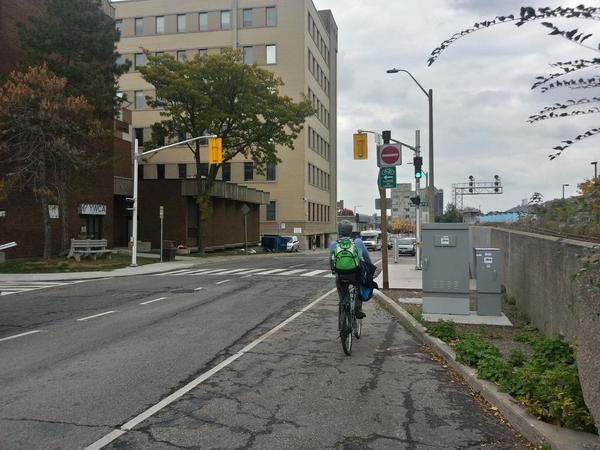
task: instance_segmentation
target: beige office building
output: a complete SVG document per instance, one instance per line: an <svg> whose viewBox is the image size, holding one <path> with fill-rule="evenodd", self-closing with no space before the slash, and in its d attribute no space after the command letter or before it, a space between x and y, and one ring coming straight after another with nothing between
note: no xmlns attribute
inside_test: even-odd
<svg viewBox="0 0 600 450"><path fill-rule="evenodd" d="M220 52L222 48L233 47L243 49L245 63L255 63L278 74L285 83L282 93L300 101L305 94L319 113L307 120L303 131L296 141L294 150L280 149L279 156L282 162L276 166L269 166L264 175L257 174L251 162L239 157L224 165L217 178L271 193L269 205L261 205L260 224L261 234L276 233L287 235L297 234L306 249L311 241L322 247L328 245L336 230L336 187L337 147L336 143L337 99L337 26L330 11L317 11L311 0L164 0L127 0L115 2L117 27L122 31L118 51L133 64L129 72L121 77L120 88L133 103L133 125L135 136L142 142L150 139L152 124L160 119L160 112L146 106L145 97L154 95L153 86L144 81L135 67L145 63L142 49L168 53L179 59ZM142 169L144 178L187 178L197 176L191 152L182 148L163 152L150 160ZM208 171L208 164L201 166L201 171Z"/></svg>

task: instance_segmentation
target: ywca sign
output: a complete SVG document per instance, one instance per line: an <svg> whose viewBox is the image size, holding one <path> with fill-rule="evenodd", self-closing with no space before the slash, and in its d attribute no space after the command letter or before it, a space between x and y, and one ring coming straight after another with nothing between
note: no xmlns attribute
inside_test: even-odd
<svg viewBox="0 0 600 450"><path fill-rule="evenodd" d="M102 204L80 204L79 209L79 214L84 215L106 215L107 211L107 206Z"/></svg>

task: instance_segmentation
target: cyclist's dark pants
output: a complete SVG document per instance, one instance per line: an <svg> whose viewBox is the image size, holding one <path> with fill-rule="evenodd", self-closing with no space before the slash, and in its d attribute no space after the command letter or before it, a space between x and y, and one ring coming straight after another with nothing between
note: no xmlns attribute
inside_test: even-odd
<svg viewBox="0 0 600 450"><path fill-rule="evenodd" d="M348 288L348 284L344 282L340 281L339 277L336 276L336 285L339 298L340 302L345 298L343 297L347 294ZM356 295L355 309L358 311L362 311L362 300L357 296Z"/></svg>

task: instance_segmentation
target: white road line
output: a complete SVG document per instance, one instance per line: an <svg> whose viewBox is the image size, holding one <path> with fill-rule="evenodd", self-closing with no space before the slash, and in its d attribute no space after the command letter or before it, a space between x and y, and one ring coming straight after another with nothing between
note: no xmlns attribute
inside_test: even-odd
<svg viewBox="0 0 600 450"><path fill-rule="evenodd" d="M252 269L242 272L240 272L236 275L243 275L251 273L260 272L258 271L269 270L264 268L263 268L260 268L256 269Z"/></svg>
<svg viewBox="0 0 600 450"><path fill-rule="evenodd" d="M240 278L241 279L249 278L253 276L252 274L248 275L247 275Z"/></svg>
<svg viewBox="0 0 600 450"><path fill-rule="evenodd" d="M204 289L204 287L197 287L199 288L195 288L194 291L199 291Z"/></svg>
<svg viewBox="0 0 600 450"><path fill-rule="evenodd" d="M306 264L296 264L298 265L289 266L288 269L292 269L300 267L306 266Z"/></svg>
<svg viewBox="0 0 600 450"><path fill-rule="evenodd" d="M175 275L184 272L186 272L192 270L188 268L189 269L181 269L173 271L161 273L159 273L152 276L166 276Z"/></svg>
<svg viewBox="0 0 600 450"><path fill-rule="evenodd" d="M211 275L217 275L230 274L247 270L246 268L241 268L243 269L238 269L228 270L217 272L211 273Z"/></svg>
<svg viewBox="0 0 600 450"><path fill-rule="evenodd" d="M264 272L259 272L254 275L263 275L272 274L280 272L287 270L288 269L271 269L273 270L268 270Z"/></svg>
<svg viewBox="0 0 600 450"><path fill-rule="evenodd" d="M214 284L218 285L223 284L231 281L231 279L226 279L228 280L223 280Z"/></svg>
<svg viewBox="0 0 600 450"><path fill-rule="evenodd" d="M220 269L205 269L192 271L187 273L181 275L203 275L222 271L226 269L218 268Z"/></svg>
<svg viewBox="0 0 600 450"><path fill-rule="evenodd" d="M316 270L309 272L301 275L301 276L306 277L314 276L321 273L326 272L328 271L326 270Z"/></svg>
<svg viewBox="0 0 600 450"><path fill-rule="evenodd" d="M117 312L113 310L114 311L109 311L94 315L78 319L75 320L80 321L85 321L90 319L95 318L106 315L111 314Z"/></svg>
<svg viewBox="0 0 600 450"><path fill-rule="evenodd" d="M335 275L330 273L328 274L323 276L323 277L328 278L335 278Z"/></svg>
<svg viewBox="0 0 600 450"><path fill-rule="evenodd" d="M160 301L167 299L169 297L161 297L156 299L144 302L141 302L140 305L145 305Z"/></svg>
<svg viewBox="0 0 600 450"><path fill-rule="evenodd" d="M301 272L303 272L307 269L296 269L292 270L289 270L285 272L279 273L276 275L290 275L297 274Z"/></svg>
<svg viewBox="0 0 600 450"><path fill-rule="evenodd" d="M223 361L215 367L204 373L164 399L124 424L120 427L84 449L85 450L99 450L158 412L183 396L208 379L219 372L244 355L258 345L272 336L284 327L336 291L336 289L332 289L261 336L243 348L238 352Z"/></svg>
<svg viewBox="0 0 600 450"><path fill-rule="evenodd" d="M45 332L47 331L41 330L34 330L32 331L26 332L15 335L9 336L4 338L0 338L0 342L14 339L28 335Z"/></svg>

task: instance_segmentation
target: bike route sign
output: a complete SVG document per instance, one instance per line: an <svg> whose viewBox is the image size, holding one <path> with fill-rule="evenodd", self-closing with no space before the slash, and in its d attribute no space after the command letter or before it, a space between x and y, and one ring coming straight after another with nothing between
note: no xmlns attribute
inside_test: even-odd
<svg viewBox="0 0 600 450"><path fill-rule="evenodd" d="M396 178L396 166L390 167L384 167L380 168L378 180L379 189L396 188L397 183Z"/></svg>

